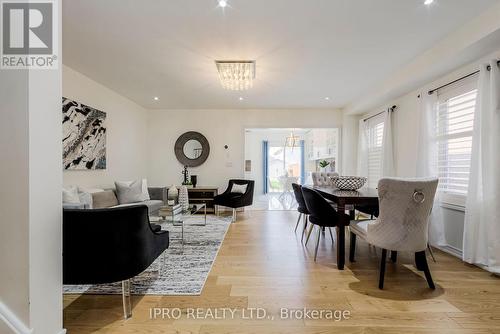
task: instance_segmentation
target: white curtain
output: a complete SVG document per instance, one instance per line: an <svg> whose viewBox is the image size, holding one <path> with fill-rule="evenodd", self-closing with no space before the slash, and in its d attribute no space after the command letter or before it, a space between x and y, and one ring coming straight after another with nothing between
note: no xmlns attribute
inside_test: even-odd
<svg viewBox="0 0 500 334"><path fill-rule="evenodd" d="M438 177L438 171L437 162L438 156L436 136L435 132L438 102L436 93L430 95L426 92L422 92L420 100L420 123L417 154L417 177ZM444 246L446 242L444 231L444 225L439 189L436 194L434 203L430 218L429 229L429 241L431 245Z"/></svg>
<svg viewBox="0 0 500 334"><path fill-rule="evenodd" d="M380 177L388 177L395 176L394 164L393 145L392 116L393 112L390 108L386 113L385 111L383 138L382 145L381 162L381 166Z"/></svg>
<svg viewBox="0 0 500 334"><path fill-rule="evenodd" d="M491 62L489 71L486 64L481 67L480 72L478 91L478 97L475 111L470 175L466 205L464 236L464 247L463 258L466 262L480 265L492 273L500 274L500 212L499 208L500 200L500 78L500 72L496 60Z"/></svg>
<svg viewBox="0 0 500 334"><path fill-rule="evenodd" d="M359 122L358 148L357 168L357 172L358 176L362 176L367 177L368 175L368 127L365 121L362 118Z"/></svg>

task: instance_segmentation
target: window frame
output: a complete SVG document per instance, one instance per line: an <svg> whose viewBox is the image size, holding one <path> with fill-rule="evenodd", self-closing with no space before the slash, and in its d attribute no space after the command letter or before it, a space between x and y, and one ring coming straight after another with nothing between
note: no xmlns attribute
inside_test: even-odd
<svg viewBox="0 0 500 334"><path fill-rule="evenodd" d="M442 155L440 145L443 143L448 143L453 140L457 140L470 138L466 143L470 143L469 160L467 180L467 189L470 177L470 163L472 151L472 140L474 123L477 100L477 77L475 76L468 79L440 90L436 93L437 97L435 111L435 129L436 159L436 165L440 182L438 189L440 197L440 202L446 205L453 207L464 208L465 206L468 190L464 193L457 191L441 190L442 178L441 173ZM474 101L472 125L470 130L441 134L438 124L441 114L441 107L450 100L468 94L476 90L476 95ZM448 167L446 174L454 174L449 171L450 167ZM467 116L459 116L458 118Z"/></svg>

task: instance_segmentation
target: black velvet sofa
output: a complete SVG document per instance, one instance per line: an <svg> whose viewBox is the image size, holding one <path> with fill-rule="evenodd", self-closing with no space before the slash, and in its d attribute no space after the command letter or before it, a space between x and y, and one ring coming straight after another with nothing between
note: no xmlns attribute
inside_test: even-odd
<svg viewBox="0 0 500 334"><path fill-rule="evenodd" d="M130 296L130 279L147 269L169 246L169 233L160 229L156 226L151 226L148 215L148 207L144 205L135 205L133 206L91 210L69 209L63 210L63 284L97 284L117 282L121 281L123 290L124 313L126 318L131 317Z"/></svg>

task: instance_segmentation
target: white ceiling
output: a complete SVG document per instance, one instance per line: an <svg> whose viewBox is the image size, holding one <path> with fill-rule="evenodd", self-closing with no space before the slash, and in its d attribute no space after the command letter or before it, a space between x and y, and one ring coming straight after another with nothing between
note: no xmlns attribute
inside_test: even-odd
<svg viewBox="0 0 500 334"><path fill-rule="evenodd" d="M361 97L386 78L459 27L484 11L499 0L436 0L432 6L423 6L423 0L228 0L230 7L222 10L214 0L65 0L63 4L63 59L64 63L147 108L185 109L254 108L331 108L342 107ZM248 59L257 61L256 78L253 89L243 92L225 91L219 84L214 59ZM160 101L153 101L153 96L160 96Z"/></svg>

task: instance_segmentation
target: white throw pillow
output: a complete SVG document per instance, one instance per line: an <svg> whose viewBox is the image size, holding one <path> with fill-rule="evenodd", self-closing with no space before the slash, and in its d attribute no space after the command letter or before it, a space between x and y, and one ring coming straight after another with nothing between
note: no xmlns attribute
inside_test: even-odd
<svg viewBox="0 0 500 334"><path fill-rule="evenodd" d="M126 204L133 203L142 202L144 197L142 191L142 181L138 180L138 181L115 181L116 193L119 204Z"/></svg>
<svg viewBox="0 0 500 334"><path fill-rule="evenodd" d="M150 199L150 195L149 195L147 179L142 179L142 185L143 201L151 200Z"/></svg>
<svg viewBox="0 0 500 334"><path fill-rule="evenodd" d="M80 203L80 199L78 193L78 188L75 186L69 186L71 187L63 188L62 193L62 199L63 203L78 204Z"/></svg>
<svg viewBox="0 0 500 334"><path fill-rule="evenodd" d="M247 184L237 185L239 184L233 184L233 185L231 189L231 193L239 193L244 194L246 192L247 188Z"/></svg>

